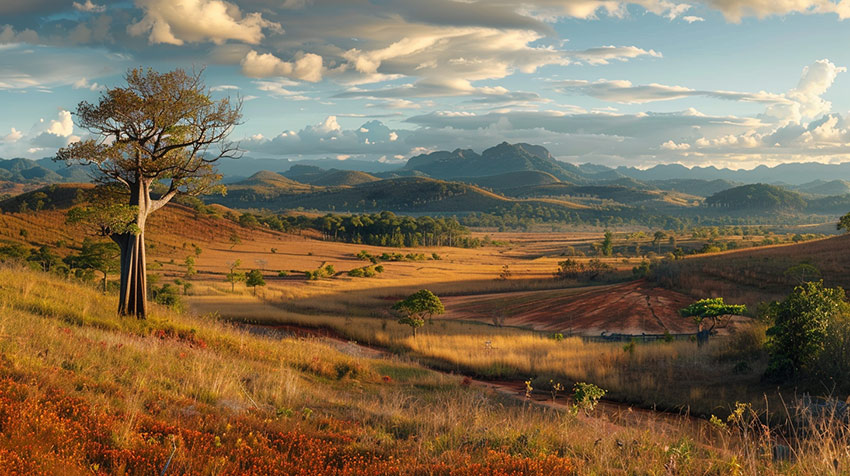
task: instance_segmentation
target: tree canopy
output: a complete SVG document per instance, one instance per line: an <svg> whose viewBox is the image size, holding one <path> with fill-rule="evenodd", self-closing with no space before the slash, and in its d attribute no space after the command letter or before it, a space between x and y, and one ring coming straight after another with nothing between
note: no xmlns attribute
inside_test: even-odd
<svg viewBox="0 0 850 476"><path fill-rule="evenodd" d="M846 300L845 291L841 288L827 288L822 281L804 283L794 288L793 292L780 303L775 303L768 309L768 315L775 323L768 331L768 349L771 356L767 376L776 380L788 379L801 371L814 370L809 368L820 357L829 333L830 326L842 323L846 326L850 312L850 307Z"/></svg>
<svg viewBox="0 0 850 476"><path fill-rule="evenodd" d="M392 309L403 314L398 323L409 325L412 329L414 338L416 335L416 329L423 326L425 322L425 317L430 318L435 315L439 315L445 312L444 306L438 297L429 290L422 289L395 304Z"/></svg>

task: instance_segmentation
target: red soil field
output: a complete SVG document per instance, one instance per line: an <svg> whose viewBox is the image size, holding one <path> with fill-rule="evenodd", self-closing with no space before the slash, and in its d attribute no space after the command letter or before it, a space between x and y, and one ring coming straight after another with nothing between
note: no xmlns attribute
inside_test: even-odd
<svg viewBox="0 0 850 476"><path fill-rule="evenodd" d="M495 316L504 316L503 325L525 327L543 331L562 332L586 336L600 336L603 332L633 335L650 334L691 334L696 332L696 326L692 319L680 317L678 310L692 303L694 299L683 294L655 286L651 283L642 280L622 284L566 289L450 297L442 298L447 312L442 318L492 323Z"/></svg>

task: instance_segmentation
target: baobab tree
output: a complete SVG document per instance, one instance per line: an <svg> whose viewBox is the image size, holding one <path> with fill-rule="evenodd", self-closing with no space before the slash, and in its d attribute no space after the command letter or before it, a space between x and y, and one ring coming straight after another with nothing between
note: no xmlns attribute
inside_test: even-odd
<svg viewBox="0 0 850 476"><path fill-rule="evenodd" d="M78 104L75 113L75 123L91 137L58 150L55 160L71 165L80 164L94 167L96 182L112 191L108 199L77 210L75 220L95 222L99 233L114 240L120 248L120 292L118 313L144 319L147 313L146 290L145 225L150 214L163 207L178 194L195 195L211 193L222 189L214 165L221 158L238 158L240 153L236 145L226 139L241 118L241 101L231 102L230 98L214 101L202 80L202 72L189 73L180 69L164 73L139 68L128 71L125 77L126 85L106 89L95 105L85 101Z"/></svg>

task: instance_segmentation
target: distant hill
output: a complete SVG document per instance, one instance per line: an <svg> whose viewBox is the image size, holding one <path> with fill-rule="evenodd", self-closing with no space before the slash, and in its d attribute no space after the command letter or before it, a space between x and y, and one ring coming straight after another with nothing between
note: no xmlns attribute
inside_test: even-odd
<svg viewBox="0 0 850 476"><path fill-rule="evenodd" d="M742 184L722 179L711 180L693 179L668 179L664 180L655 180L648 182L649 185L661 190L676 191L702 197L708 197L722 191L733 188Z"/></svg>
<svg viewBox="0 0 850 476"><path fill-rule="evenodd" d="M275 195L264 196L248 193L228 193L225 197L218 196L208 197L208 201L236 208L264 208L274 210L294 209L299 208L329 211L376 211L387 210L413 212L422 211L439 213L446 212L462 212L491 210L499 206L511 203L509 199L472 185L417 177L405 177L371 182L349 187L317 188L314 193L301 193L282 189Z"/></svg>
<svg viewBox="0 0 850 476"><path fill-rule="evenodd" d="M320 186L351 186L380 180L380 179L364 172L358 171L333 169L327 170L320 167L306 165L296 164L283 174L286 177L301 183Z"/></svg>
<svg viewBox="0 0 850 476"><path fill-rule="evenodd" d="M504 142L479 154L469 149L457 149L453 151L440 151L416 156L409 159L403 170L417 170L435 178L449 179L492 176L521 171L532 171L549 173L560 180L575 183L586 181L582 176L568 169L578 169L573 165L559 162L543 147L523 143L513 144Z"/></svg>
<svg viewBox="0 0 850 476"><path fill-rule="evenodd" d="M54 184L32 191L20 194L7 199L0 201L0 211L7 213L47 210L62 209L70 208L80 196L81 192L93 188L93 184Z"/></svg>
<svg viewBox="0 0 850 476"><path fill-rule="evenodd" d="M77 182L89 182L90 176L88 168L81 166L67 166L62 162L55 162L49 158L34 160L20 158L0 159L0 180L19 183L32 184L43 184Z"/></svg>
<svg viewBox="0 0 850 476"><path fill-rule="evenodd" d="M799 211L806 208L807 203L800 194L777 186L759 183L740 186L719 192L707 198L704 203L710 207L721 208L729 210L756 210L779 211Z"/></svg>
<svg viewBox="0 0 850 476"><path fill-rule="evenodd" d="M837 179L828 181L824 180L817 180L800 185L794 188L796 191L815 196L833 196L844 195L850 193L850 182L846 180Z"/></svg>
<svg viewBox="0 0 850 476"><path fill-rule="evenodd" d="M619 167L614 170L620 173L644 181L649 181L679 179L693 179L710 181L719 180L742 183L787 183L793 185L799 185L818 180L833 180L837 179L850 180L850 162L839 164L804 163L795 163L781 164L774 167L762 165L750 170L733 170L725 168L720 169L714 166L689 168L679 164L660 164L644 170L631 167Z"/></svg>
<svg viewBox="0 0 850 476"><path fill-rule="evenodd" d="M249 196L253 197L252 200L258 200L263 197L270 198L276 197L282 193L295 193L311 190L310 186L297 182L277 173L268 171L261 171L256 173L247 179L227 185L227 194L232 196L234 195L240 197Z"/></svg>
<svg viewBox="0 0 850 476"><path fill-rule="evenodd" d="M526 187L532 187L557 183L561 183L559 179L550 173L538 171L517 171L491 176L467 178L456 179L463 182L472 183L487 188L498 191L502 191Z"/></svg>

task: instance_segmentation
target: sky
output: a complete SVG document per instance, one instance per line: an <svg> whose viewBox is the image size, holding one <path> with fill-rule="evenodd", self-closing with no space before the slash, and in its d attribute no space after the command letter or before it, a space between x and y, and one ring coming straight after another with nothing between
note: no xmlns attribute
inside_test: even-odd
<svg viewBox="0 0 850 476"><path fill-rule="evenodd" d="M75 124L73 112L80 101L96 101L105 88L120 86L129 67L151 67L160 71L204 68L204 78L214 97L241 97L244 119L231 135L249 157L301 159L334 158L401 162L416 154L460 148L484 149L504 141L544 145L560 161L648 167L659 163L744 168L788 162L850 162L850 0L234 0L68 0L0 0L0 157L51 158L58 148L86 136Z"/></svg>

